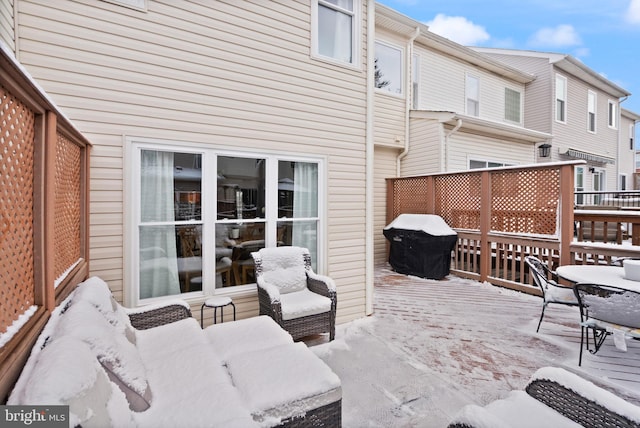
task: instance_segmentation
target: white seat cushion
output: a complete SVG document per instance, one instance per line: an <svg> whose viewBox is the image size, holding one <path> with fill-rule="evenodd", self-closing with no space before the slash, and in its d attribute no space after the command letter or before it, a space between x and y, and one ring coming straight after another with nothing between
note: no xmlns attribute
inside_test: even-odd
<svg viewBox="0 0 640 428"><path fill-rule="evenodd" d="M274 285L279 289L281 294L286 294L306 289L306 285L307 277L303 253L303 249L296 247L288 247L263 248L259 251L262 261L262 276L266 282Z"/></svg>
<svg viewBox="0 0 640 428"><path fill-rule="evenodd" d="M255 317L232 322L211 325L203 330L209 342L220 359L225 364L230 357L235 355L270 348L276 346L294 343L291 335L284 330L269 316L263 315L264 316Z"/></svg>
<svg viewBox="0 0 640 428"><path fill-rule="evenodd" d="M281 302L283 320L289 320L306 316L314 315L330 311L331 309L331 301L329 298L310 291L311 290L305 289L300 291L284 294L280 296Z"/></svg>
<svg viewBox="0 0 640 428"><path fill-rule="evenodd" d="M298 342L262 350L236 355L228 361L227 366L234 383L253 414L255 419L259 421L269 418L285 418L297 415L303 415L306 411L335 402L341 398L341 384L338 376L302 342Z"/></svg>

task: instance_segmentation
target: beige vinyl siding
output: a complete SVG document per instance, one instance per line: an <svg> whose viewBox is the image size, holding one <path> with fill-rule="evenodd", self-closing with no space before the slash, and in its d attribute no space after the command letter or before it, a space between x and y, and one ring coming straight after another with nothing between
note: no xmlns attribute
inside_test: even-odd
<svg viewBox="0 0 640 428"><path fill-rule="evenodd" d="M93 145L91 163L91 274L102 276L121 299L124 285L124 223L127 212L123 204L127 184L124 180L124 136L131 136L174 141L179 145L194 143L224 149L322 156L327 159L327 213L325 234L327 269L321 273L332 276L339 287L338 322L344 322L364 315L365 199L365 109L366 71L310 59L311 8L308 1L197 2L149 1L147 13L100 1L84 0L76 2L20 2L20 60ZM236 296L239 318L257 314L256 298ZM361 42L366 42L364 25Z"/></svg>
<svg viewBox="0 0 640 428"><path fill-rule="evenodd" d="M401 176L414 176L440 172L443 164L442 153L443 141L443 129L441 124L434 120L412 118L410 122L410 146L408 154L402 161L401 172Z"/></svg>
<svg viewBox="0 0 640 428"><path fill-rule="evenodd" d="M562 71L556 72L567 78L567 117L566 124L560 123L554 123L553 143L561 152L570 147L589 152L596 153L617 159L617 151L618 131L608 127L608 100L615 100L617 105L617 99L599 89L594 88L583 81ZM587 95L589 90L596 92L596 133L587 132ZM617 188L617 168L615 164L596 165L606 170L606 190L613 190ZM587 189L592 189L591 177L588 173L585 177ZM559 160L568 160L566 156L560 156Z"/></svg>
<svg viewBox="0 0 640 428"><path fill-rule="evenodd" d="M414 52L420 56L420 107L425 110L450 111L464 114L466 110L466 96L465 89L466 75L468 74L479 79L479 117L490 120L501 122L505 122L505 87L521 93L521 99L525 100L525 89L524 85L502 77L483 69L430 49L417 45Z"/></svg>
<svg viewBox="0 0 640 428"><path fill-rule="evenodd" d="M526 85L526 97L524 97L524 122L523 126L529 129L550 133L552 129L551 121L555 119L553 109L555 105L554 91L555 77L552 73L552 68L547 58L541 58L513 55L504 55L491 53L486 55L531 74L535 75L535 79Z"/></svg>
<svg viewBox="0 0 640 428"><path fill-rule="evenodd" d="M619 174L627 174L627 189L629 190L633 189L633 174L635 171L635 150L630 148L629 138L630 140L630 125L634 125L634 121L622 113L620 123L620 134L619 157ZM636 140L634 137L634 146ZM637 128L636 130L636 137L637 135Z"/></svg>
<svg viewBox="0 0 640 428"><path fill-rule="evenodd" d="M535 149L531 144L525 143L515 143L511 141L503 140L462 132L458 132L449 137L448 152L448 171L454 171L467 170L469 167L469 159L499 162L514 165L531 164L535 162Z"/></svg>
<svg viewBox="0 0 640 428"><path fill-rule="evenodd" d="M406 108L404 99L390 95L376 93L374 99L375 122L374 127L374 140L376 144L395 145L404 146L405 136L405 114Z"/></svg>
<svg viewBox="0 0 640 428"><path fill-rule="evenodd" d="M14 0L5 0L0 3L0 40L13 52L15 52L15 48L14 15Z"/></svg>
<svg viewBox="0 0 640 428"><path fill-rule="evenodd" d="M374 210L375 214L374 221L374 263L377 265L383 264L387 262L387 241L383 234L383 229L389 222L386 217L387 207L387 184L386 179L396 177L396 161L399 151L392 148L376 147L375 152L375 157Z"/></svg>

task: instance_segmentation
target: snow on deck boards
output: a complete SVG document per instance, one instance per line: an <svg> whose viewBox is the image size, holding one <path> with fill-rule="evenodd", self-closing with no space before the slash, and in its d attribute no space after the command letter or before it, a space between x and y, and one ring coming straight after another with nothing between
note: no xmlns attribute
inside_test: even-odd
<svg viewBox="0 0 640 428"><path fill-rule="evenodd" d="M443 280L430 280L398 274L385 267L377 267L374 291L374 312L372 316L339 325L336 329L336 340L329 342L325 335L307 340L313 351L328 364L341 379L343 396L342 405L343 426L347 428L405 426L428 428L445 427L466 404L486 405L495 400L505 398L512 390L523 390L536 370L542 367L560 367L578 374L630 402L640 406L640 341L627 341L628 352L617 351L610 337L597 355L584 353L582 367L578 367L580 340L579 312L577 308L551 304L547 308L539 333L535 332L543 301L538 297L449 275Z"/></svg>
<svg viewBox="0 0 640 428"><path fill-rule="evenodd" d="M400 330L418 332L410 334L399 332L389 339L416 358L460 385L466 386L471 394L478 393L479 404L496 399L508 390L524 388L532 374L542 366L558 366L577 373L640 406L640 341L627 340L628 352L622 352L615 348L612 338L608 338L596 356L584 350L582 366L577 366L580 343L579 311L576 307L548 304L539 334L535 332L542 308L542 298L449 275L445 280L430 280L402 275L382 267L376 270L374 316L383 321L393 320Z"/></svg>

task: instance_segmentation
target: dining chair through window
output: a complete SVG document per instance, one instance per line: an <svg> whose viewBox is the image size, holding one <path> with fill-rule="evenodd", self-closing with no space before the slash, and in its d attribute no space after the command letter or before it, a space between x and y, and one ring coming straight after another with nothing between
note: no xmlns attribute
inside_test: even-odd
<svg viewBox="0 0 640 428"><path fill-rule="evenodd" d="M544 264L541 260L534 256L528 256L524 258L526 263L529 267L529 271L536 285L541 289L543 300L543 306L539 322L536 331L538 333L547 305L551 303L572 306L578 306L578 301L575 295L572 287L564 286L558 283L557 275Z"/></svg>

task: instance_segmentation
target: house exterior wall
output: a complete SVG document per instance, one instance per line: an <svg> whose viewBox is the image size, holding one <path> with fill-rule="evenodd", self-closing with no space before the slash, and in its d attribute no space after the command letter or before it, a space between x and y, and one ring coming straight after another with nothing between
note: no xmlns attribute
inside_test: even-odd
<svg viewBox="0 0 640 428"><path fill-rule="evenodd" d="M323 253L326 263L320 273L329 275L338 283L338 323L365 315L365 159L366 67L348 68L311 58L311 9L308 1L254 2L204 2L200 4L159 0L149 1L146 12L106 2L89 0L45 2L19 1L20 36L18 58L93 145L91 172L91 274L105 278L120 301L128 285L124 275L126 236L124 231L128 213L124 202L130 183L126 182L126 137L201 144L214 148L310 155L326 158L326 211ZM233 295L239 318L256 315L258 306L255 292ZM362 26L362 46L366 46L366 22ZM366 18L366 5L364 1L361 19ZM202 299L190 302L198 309ZM362 48L360 64L366 64Z"/></svg>
<svg viewBox="0 0 640 428"><path fill-rule="evenodd" d="M449 137L448 147L447 162L449 166L447 171L459 171L469 169L469 159L504 163L510 165L521 165L535 163L535 150L532 144L526 143L516 143L512 141L505 140L474 134L467 132L456 132Z"/></svg>
<svg viewBox="0 0 640 428"><path fill-rule="evenodd" d="M381 147L376 147L375 151L374 194L374 263L377 265L383 264L387 262L387 241L383 234L383 229L388 223L386 216L387 211L386 198L387 187L386 178L396 177L396 159L399 152L395 148Z"/></svg>
<svg viewBox="0 0 640 428"><path fill-rule="evenodd" d="M444 163L443 154L442 150L444 145L442 142L444 138L443 126L435 120L412 118L410 122L410 149L406 157L403 159L401 167L401 176L412 176L433 173L441 171Z"/></svg>
<svg viewBox="0 0 640 428"><path fill-rule="evenodd" d="M14 0L7 0L0 3L0 39L11 51L15 51L14 15Z"/></svg>
<svg viewBox="0 0 640 428"><path fill-rule="evenodd" d="M521 93L521 100L525 100L525 85L502 77L484 69L462 61L425 46L417 45L414 50L420 57L420 84L419 109L425 110L448 111L464 114L466 113L466 103L465 82L467 73L479 79L479 117L489 120L501 122L506 122L505 117L505 87Z"/></svg>
<svg viewBox="0 0 640 428"><path fill-rule="evenodd" d="M552 79L555 83L555 75L559 74L567 78L567 112L566 123L561 123L553 120L552 160L569 160L568 156L560 155L569 147L593 153L604 155L617 159L618 133L619 124L615 129L608 126L608 101L612 100L618 105L617 98L555 67ZM604 190L613 190L617 188L617 168L615 163L607 164L597 163L592 166L605 171L606 186ZM589 89L596 93L596 133L587 131L587 102ZM593 189L592 175L586 174L586 189ZM554 94L551 101L555 100ZM618 115L620 114L618 106Z"/></svg>
<svg viewBox="0 0 640 428"><path fill-rule="evenodd" d="M552 76L551 72L552 68L547 58L543 58L487 53L486 55L532 74L536 77L533 81L526 84L525 89L526 95L524 105L524 127L548 133L552 133L553 107L554 93Z"/></svg>
<svg viewBox="0 0 640 428"><path fill-rule="evenodd" d="M635 156L636 151L635 147L636 143L637 127L635 120L627 115L623 111L620 124L619 165L619 174L623 174L626 175L626 190L634 190ZM620 189L620 182L618 182L618 189ZM633 143L630 141L633 137Z"/></svg>

